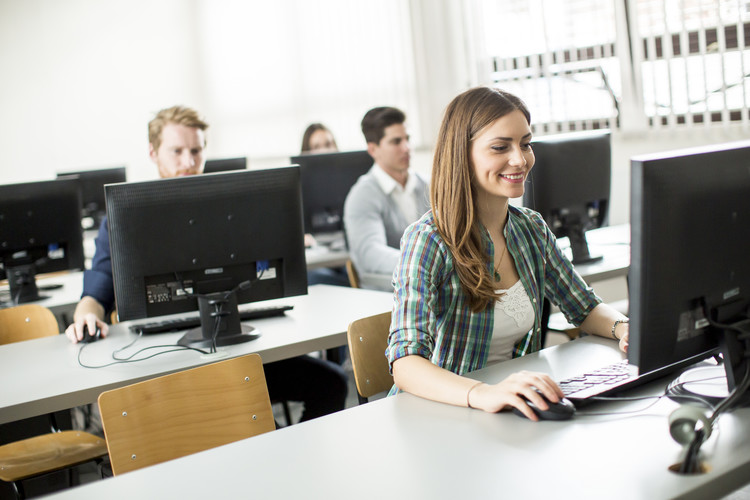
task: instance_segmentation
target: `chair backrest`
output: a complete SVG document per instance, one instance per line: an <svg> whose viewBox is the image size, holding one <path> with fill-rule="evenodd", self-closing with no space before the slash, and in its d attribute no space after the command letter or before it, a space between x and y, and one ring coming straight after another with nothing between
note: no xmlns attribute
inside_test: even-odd
<svg viewBox="0 0 750 500"><path fill-rule="evenodd" d="M393 384L393 378L389 371L389 366L385 355L388 339L391 317L391 313L387 312L353 321L348 327L347 336L354 376L358 393L363 398L368 398L378 393L389 390Z"/></svg>
<svg viewBox="0 0 750 500"><path fill-rule="evenodd" d="M53 313L46 307L36 304L24 304L4 309L0 309L0 345L38 338L56 335L60 333L60 327Z"/></svg>
<svg viewBox="0 0 750 500"><path fill-rule="evenodd" d="M355 288L360 288L360 286L358 274L354 266L353 262L349 259L346 263L346 269L350 287Z"/></svg>
<svg viewBox="0 0 750 500"><path fill-rule="evenodd" d="M115 475L173 459L274 430L275 425L261 359L256 353L239 357L159 377L102 393L98 401L113 472Z"/></svg>

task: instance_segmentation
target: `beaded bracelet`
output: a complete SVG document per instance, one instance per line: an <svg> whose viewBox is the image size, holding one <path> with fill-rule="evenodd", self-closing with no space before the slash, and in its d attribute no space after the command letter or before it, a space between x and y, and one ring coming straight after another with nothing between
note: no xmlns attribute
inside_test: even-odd
<svg viewBox="0 0 750 500"><path fill-rule="evenodd" d="M629 323L629 319L625 318L627 319L621 319L615 320L615 321L612 327L611 332L613 338L619 341L622 338L618 338L615 333L616 328L619 324L623 323L625 324Z"/></svg>

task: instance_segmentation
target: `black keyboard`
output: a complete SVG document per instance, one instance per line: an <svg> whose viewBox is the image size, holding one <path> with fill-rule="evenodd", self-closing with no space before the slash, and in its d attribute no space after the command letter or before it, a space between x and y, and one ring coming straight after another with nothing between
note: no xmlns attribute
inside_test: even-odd
<svg viewBox="0 0 750 500"><path fill-rule="evenodd" d="M144 334L152 334L184 330L201 326L199 315L191 315L172 319L168 319L131 325L130 330L134 332L141 332ZM276 306L257 307L239 311L240 321L245 321L282 315L287 311L294 308L290 305L274 305Z"/></svg>
<svg viewBox="0 0 750 500"><path fill-rule="evenodd" d="M634 387L646 381L645 379L629 371L627 359L567 379L557 383L566 397L576 404L582 403L593 396L603 396Z"/></svg>

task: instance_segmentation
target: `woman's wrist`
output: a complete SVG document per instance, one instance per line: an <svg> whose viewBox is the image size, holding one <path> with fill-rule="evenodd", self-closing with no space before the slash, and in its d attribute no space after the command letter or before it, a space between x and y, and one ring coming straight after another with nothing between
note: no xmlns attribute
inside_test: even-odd
<svg viewBox="0 0 750 500"><path fill-rule="evenodd" d="M626 319L619 319L614 322L611 329L611 334L614 339L618 341L622 340L622 336L618 336L617 333L617 327L621 324L625 324L629 323L629 318L624 318Z"/></svg>
<svg viewBox="0 0 750 500"><path fill-rule="evenodd" d="M474 389L483 384L484 383L479 381L474 384L468 389L466 397L467 407L470 408L474 408L471 404L470 399L472 393Z"/></svg>

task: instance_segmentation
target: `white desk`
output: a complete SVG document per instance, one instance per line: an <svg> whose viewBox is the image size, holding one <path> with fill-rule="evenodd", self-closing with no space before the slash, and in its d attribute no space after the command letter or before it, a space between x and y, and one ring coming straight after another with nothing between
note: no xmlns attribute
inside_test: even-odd
<svg viewBox="0 0 750 500"><path fill-rule="evenodd" d="M174 352L136 363L121 364L99 369L88 369L78 365L77 356L81 345L71 344L64 335L50 337L0 346L0 364L4 374L12 374L12 379L5 382L0 390L0 424L11 421L94 402L101 392L149 378L210 362L194 351ZM309 288L309 295L279 299L262 303L267 304L275 302L295 306L283 316L251 321L263 334L254 341L218 349L233 356L254 352L260 354L264 362L271 362L346 344L346 330L350 321L391 310L392 294L324 285L316 285ZM127 344L137 336L128 330L131 321L111 326L109 337L85 346L81 358L87 365L99 365L112 361L111 352ZM151 345L176 344L182 332L143 336L127 353Z"/></svg>
<svg viewBox="0 0 750 500"><path fill-rule="evenodd" d="M596 262L575 265L576 269L586 282L590 284L594 282L627 275L630 263L630 227L628 223L623 225L610 226L588 231L586 236L591 256L600 256L604 258ZM563 248L568 258L572 258L572 253L569 246L568 238L560 238L558 241L561 248Z"/></svg>
<svg viewBox="0 0 750 500"><path fill-rule="evenodd" d="M406 393L186 457L55 494L56 499L133 499L144 495L154 498L358 498L371 499L394 498L436 499L523 498L618 499L719 498L750 480L750 408L721 417L718 430L702 448L712 472L686 477L670 472L667 467L679 461L680 448L668 434L667 417L676 405L665 399L647 410L616 416L578 416L572 421L532 423L509 412L493 414L431 402ZM544 370L561 379L595 364L621 358L613 341L587 337L474 373L475 378L493 383L520 369ZM645 407L642 401L595 406L596 411L632 411ZM641 393L657 393L665 383L661 381L641 389Z"/></svg>
<svg viewBox="0 0 750 500"><path fill-rule="evenodd" d="M307 269L310 270L321 268L334 267L343 267L349 258L348 250L332 250L324 246L316 246L305 250Z"/></svg>

